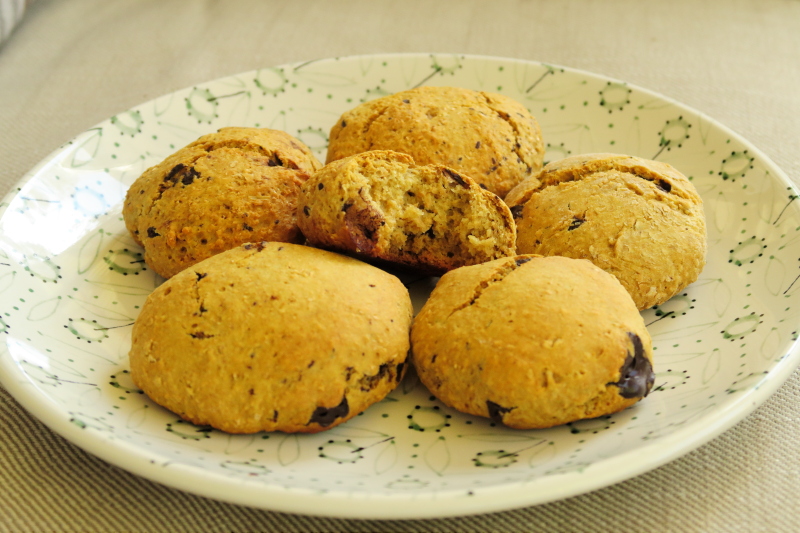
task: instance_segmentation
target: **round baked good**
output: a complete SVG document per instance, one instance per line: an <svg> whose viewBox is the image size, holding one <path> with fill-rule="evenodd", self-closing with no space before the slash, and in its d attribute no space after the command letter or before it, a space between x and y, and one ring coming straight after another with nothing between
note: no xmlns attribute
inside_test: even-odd
<svg viewBox="0 0 800 533"><path fill-rule="evenodd" d="M133 382L154 401L191 422L233 433L251 433L260 431L317 432L333 427L355 416L393 390L404 374L412 309L408 291L395 276L349 257L293 243L248 243L199 262L164 282L148 297L134 325L129 357Z"/></svg>
<svg viewBox="0 0 800 533"><path fill-rule="evenodd" d="M516 184L541 168L545 151L540 128L537 121L523 105L504 95L452 87L436 87L424 86L366 102L344 113L331 130L326 163L368 150L393 150L411 155L418 164L441 164L473 178L478 184L502 197Z"/></svg>
<svg viewBox="0 0 800 533"><path fill-rule="evenodd" d="M322 166L302 142L282 131L266 129L229 127L201 137L144 172L129 188L123 207L123 215L126 226L136 242L144 247L144 261L157 273L166 278L201 260L243 243L260 241L303 242L296 224L297 203L300 187L310 173Z"/></svg>
<svg viewBox="0 0 800 533"><path fill-rule="evenodd" d="M530 255L520 255L451 271L442 277L412 325L412 359L421 380L436 397L446 404L462 412L485 417L514 428L544 428L612 413L632 405L648 394L654 382L651 339L643 321L629 295L614 277L584 260Z"/></svg>
<svg viewBox="0 0 800 533"><path fill-rule="evenodd" d="M368 151L329 163L309 178L302 187L298 225L311 245L353 253L365 259L388 262L430 274L438 274L463 265L474 264L514 254L515 246L515 226L509 209L496 195L479 187L472 179L442 165L416 165L410 156L392 151Z"/></svg>
<svg viewBox="0 0 800 533"><path fill-rule="evenodd" d="M517 251L524 254L558 255L587 259L618 278L641 310L663 303L697 279L705 264L707 245L706 226L702 200L692 183L670 164L625 155L609 154L588 154L568 158L547 164L539 174L521 183L505 197L516 220L518 234Z"/></svg>

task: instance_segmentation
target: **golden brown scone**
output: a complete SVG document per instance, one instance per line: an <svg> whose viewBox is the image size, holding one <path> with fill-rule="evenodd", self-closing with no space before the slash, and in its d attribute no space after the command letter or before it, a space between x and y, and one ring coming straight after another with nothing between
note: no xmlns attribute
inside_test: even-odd
<svg viewBox="0 0 800 533"><path fill-rule="evenodd" d="M148 297L133 327L130 357L132 379L152 400L194 423L233 433L251 433L260 431L315 432L329 429L351 418L392 391L405 373L412 308L408 291L396 277L355 259L301 245L278 243L258 243L239 246L193 265L163 283Z"/></svg>
<svg viewBox="0 0 800 533"><path fill-rule="evenodd" d="M166 278L203 259L243 243L261 241L302 242L302 237L296 225L297 201L300 187L309 174L322 166L303 143L286 133L277 130L229 127L201 137L144 172L129 188L123 207L123 215L126 226L136 242L144 247L146 263L157 273Z"/></svg>
<svg viewBox="0 0 800 533"><path fill-rule="evenodd" d="M530 255L520 255L453 270L442 277L412 325L412 359L421 380L433 394L446 404L465 413L486 417L514 428L544 428L612 413L628 407L647 395L654 382L651 339L642 319L629 295L614 277L584 260Z"/></svg>
<svg viewBox="0 0 800 533"><path fill-rule="evenodd" d="M515 226L508 207L494 194L481 188L470 178L441 165L416 165L410 156L392 151L370 151L357 154L328 164L309 178L302 187L298 225L311 245L352 253L366 259L392 263L430 274L439 274L462 265L475 264L515 253Z"/></svg>
<svg viewBox="0 0 800 533"><path fill-rule="evenodd" d="M371 150L393 150L411 155L418 164L441 164L471 177L480 185L502 198L514 185L541 168L545 151L540 128L536 120L523 105L504 95L452 87L431 87L425 86L401 92L364 103L345 113L331 129L327 163L358 153Z"/></svg>
<svg viewBox="0 0 800 533"><path fill-rule="evenodd" d="M505 202L510 206L517 225L518 236L517 253L565 256L588 259L601 268L615 275L630 293L640 311L663 303L697 279L705 264L707 244L706 226L702 200L691 181L669 164L626 155L608 154L587 154L567 158L547 164L540 173L522 182L506 196Z"/></svg>

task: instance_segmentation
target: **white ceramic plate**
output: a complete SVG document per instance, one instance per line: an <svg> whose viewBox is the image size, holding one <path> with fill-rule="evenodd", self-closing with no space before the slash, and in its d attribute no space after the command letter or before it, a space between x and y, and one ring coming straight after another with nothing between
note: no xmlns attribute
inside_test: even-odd
<svg viewBox="0 0 800 533"><path fill-rule="evenodd" d="M528 61L451 55L385 55L329 59L246 72L167 95L115 116L76 137L32 170L0 206L0 376L5 387L31 412L64 437L109 462L150 479L213 498L280 511L345 517L400 518L447 516L500 510L550 501L596 489L652 469L691 450L735 424L773 393L798 365L800 214L796 189L779 169L746 141L700 113L652 92L588 73ZM121 221L121 205L126 189L143 170L201 135L227 125L270 127L287 131L304 141L324 160L328 130L342 112L365 100L423 84L452 85L506 94L525 104L541 123L550 161L569 154L603 151L631 154L669 162L691 178L705 200L710 246L708 264L700 279L682 294L644 315L655 344L657 387L642 403L618 414L546 430L522 431L495 426L490 421L457 413L437 402L412 375L388 398L347 423L317 435L258 434L238 437L186 423L151 402L133 386L127 372L131 325L147 294L161 281L146 266ZM431 279L409 284L419 304L432 284Z"/></svg>

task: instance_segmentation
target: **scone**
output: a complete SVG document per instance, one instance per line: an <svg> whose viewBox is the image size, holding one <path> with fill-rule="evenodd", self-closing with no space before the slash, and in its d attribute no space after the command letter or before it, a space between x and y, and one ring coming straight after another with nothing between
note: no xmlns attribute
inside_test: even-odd
<svg viewBox="0 0 800 533"><path fill-rule="evenodd" d="M517 251L523 254L557 255L587 259L618 278L641 310L663 303L697 279L705 264L707 244L706 226L702 200L692 183L670 164L625 155L609 154L589 154L571 157L550 163L538 174L522 182L505 197L516 220L518 234Z"/></svg>
<svg viewBox="0 0 800 533"><path fill-rule="evenodd" d="M502 197L516 184L541 168L545 151L540 128L537 121L523 105L504 95L452 87L434 87L424 86L366 102L344 113L332 128L326 163L368 150L393 150L411 155L418 164L441 164L471 177L481 186Z"/></svg>
<svg viewBox="0 0 800 533"><path fill-rule="evenodd" d="M615 278L587 261L567 258L520 255L451 271L442 277L412 325L412 359L421 381L444 403L462 412L485 417L514 428L544 428L613 413L634 404L648 394L654 382L651 340L642 318L628 294Z"/></svg>
<svg viewBox="0 0 800 533"><path fill-rule="evenodd" d="M296 224L297 199L301 185L321 164L303 143L286 133L277 130L230 127L201 137L144 172L129 188L123 207L123 215L126 226L136 242L144 247L144 261L157 273L167 278L203 259L243 243L263 241L302 242L302 237Z"/></svg>
<svg viewBox="0 0 800 533"><path fill-rule="evenodd" d="M231 433L251 433L260 431L315 432L329 429L353 417L392 391L405 373L412 308L408 291L396 277L355 259L302 245L279 243L248 243L214 256L188 268L163 283L148 297L133 327L130 355L131 378L152 400L195 424L210 426Z"/></svg>
<svg viewBox="0 0 800 533"><path fill-rule="evenodd" d="M352 253L372 261L386 262L425 273L438 274L463 265L474 264L514 254L515 246L515 226L509 209L496 195L483 189L468 177L441 165L416 165L410 156L392 151L368 151L329 163L309 178L302 187L298 224L310 245Z"/></svg>

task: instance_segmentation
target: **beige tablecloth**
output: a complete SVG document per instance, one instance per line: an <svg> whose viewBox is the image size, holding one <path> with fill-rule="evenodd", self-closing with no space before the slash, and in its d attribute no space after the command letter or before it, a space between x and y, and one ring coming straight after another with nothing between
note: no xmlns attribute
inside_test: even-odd
<svg viewBox="0 0 800 533"><path fill-rule="evenodd" d="M800 184L800 3L796 0L678 0L666 3L646 0L435 0L288 0L219 2L183 0L39 0L30 5L19 25L0 47L0 194L10 192L24 173L58 146L100 121L151 98L204 81L257 68L324 57L384 52L431 52L476 54L531 59L588 70L655 90L695 108L720 121L756 145L795 181ZM797 531L800 527L800 374L796 373L769 400L746 419L711 442L666 465L619 484L554 503L486 515L419 521L365 521L297 516L221 503L159 485L105 463L52 433L0 388L0 530L334 531Z"/></svg>

